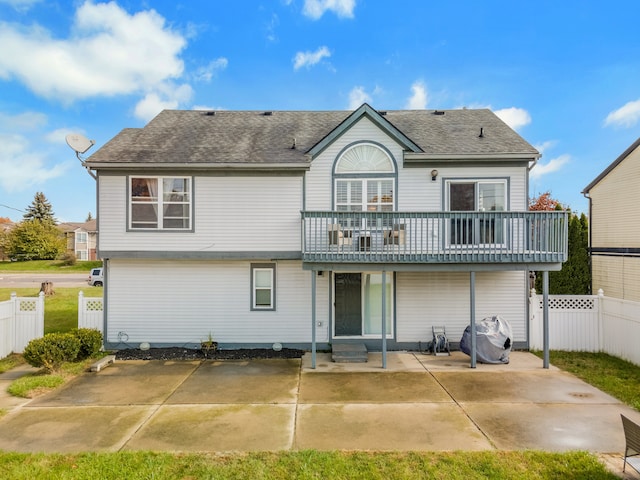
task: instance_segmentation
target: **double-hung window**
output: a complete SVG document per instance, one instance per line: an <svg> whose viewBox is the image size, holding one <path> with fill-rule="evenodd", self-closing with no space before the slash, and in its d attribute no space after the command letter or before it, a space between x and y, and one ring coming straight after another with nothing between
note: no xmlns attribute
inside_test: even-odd
<svg viewBox="0 0 640 480"><path fill-rule="evenodd" d="M447 194L448 210L454 212L449 223L449 245L504 244L504 222L500 216L490 213L505 211L506 207L507 182L503 180L480 180L476 181L462 180L448 180L447 185ZM461 212L483 212L478 214L467 214Z"/></svg>
<svg viewBox="0 0 640 480"><path fill-rule="evenodd" d="M129 181L130 202L129 207L130 228L134 230L191 230L192 194L191 177L131 177Z"/></svg>
<svg viewBox="0 0 640 480"><path fill-rule="evenodd" d="M251 264L251 310L275 310L275 264Z"/></svg>

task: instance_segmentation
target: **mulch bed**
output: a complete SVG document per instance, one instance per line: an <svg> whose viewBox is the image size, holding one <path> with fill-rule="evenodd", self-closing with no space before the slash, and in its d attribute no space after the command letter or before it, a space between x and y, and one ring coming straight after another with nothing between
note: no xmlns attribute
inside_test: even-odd
<svg viewBox="0 0 640 480"><path fill-rule="evenodd" d="M300 358L304 355L305 351L296 349L283 348L279 351L275 351L271 349L246 349L218 350L214 352L209 352L206 356L201 349L192 349L181 347L170 347L168 348L151 348L147 350L133 349L128 349L118 350L116 353L116 360L202 360L206 359L217 360L267 359L276 358L284 359L295 358Z"/></svg>

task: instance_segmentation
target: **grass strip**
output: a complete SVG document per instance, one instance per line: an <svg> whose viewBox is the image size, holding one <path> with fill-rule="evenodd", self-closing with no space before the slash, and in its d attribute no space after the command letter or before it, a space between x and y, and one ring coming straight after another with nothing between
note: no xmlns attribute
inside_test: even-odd
<svg viewBox="0 0 640 480"><path fill-rule="evenodd" d="M586 452L552 453L533 451L511 452L324 452L309 450L294 452L275 452L219 455L207 454L183 454L135 452L68 454L34 454L0 453L0 476L16 480L27 479L123 479L198 479L203 478L221 480L242 479L263 480L318 479L414 480L427 479L467 480L480 479L524 479L529 480L562 478L570 479L612 480L618 478L603 466L595 456Z"/></svg>
<svg viewBox="0 0 640 480"><path fill-rule="evenodd" d="M63 261L59 260L31 260L33 261L16 262L4 261L0 262L0 272L15 273L36 273L40 272L61 273L86 272L88 277L90 269L102 266L102 261L78 261L73 265L65 265Z"/></svg>

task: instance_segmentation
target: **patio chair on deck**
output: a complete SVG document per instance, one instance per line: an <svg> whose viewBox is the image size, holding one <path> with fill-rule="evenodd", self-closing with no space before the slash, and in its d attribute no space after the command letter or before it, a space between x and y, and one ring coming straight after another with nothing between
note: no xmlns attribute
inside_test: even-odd
<svg viewBox="0 0 640 480"><path fill-rule="evenodd" d="M340 224L329 224L327 227L328 238L329 240L329 245L343 246L344 245L352 245L352 240L350 232L344 232Z"/></svg>
<svg viewBox="0 0 640 480"><path fill-rule="evenodd" d="M391 230L386 231L384 237L384 241L385 245L404 245L406 237L405 224L395 224Z"/></svg>

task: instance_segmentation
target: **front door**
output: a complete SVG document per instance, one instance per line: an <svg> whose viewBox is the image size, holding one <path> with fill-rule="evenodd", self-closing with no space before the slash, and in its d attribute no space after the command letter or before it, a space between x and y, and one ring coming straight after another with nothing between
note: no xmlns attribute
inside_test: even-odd
<svg viewBox="0 0 640 480"><path fill-rule="evenodd" d="M362 307L361 294L362 290L360 273L335 273L335 336L362 336Z"/></svg>

